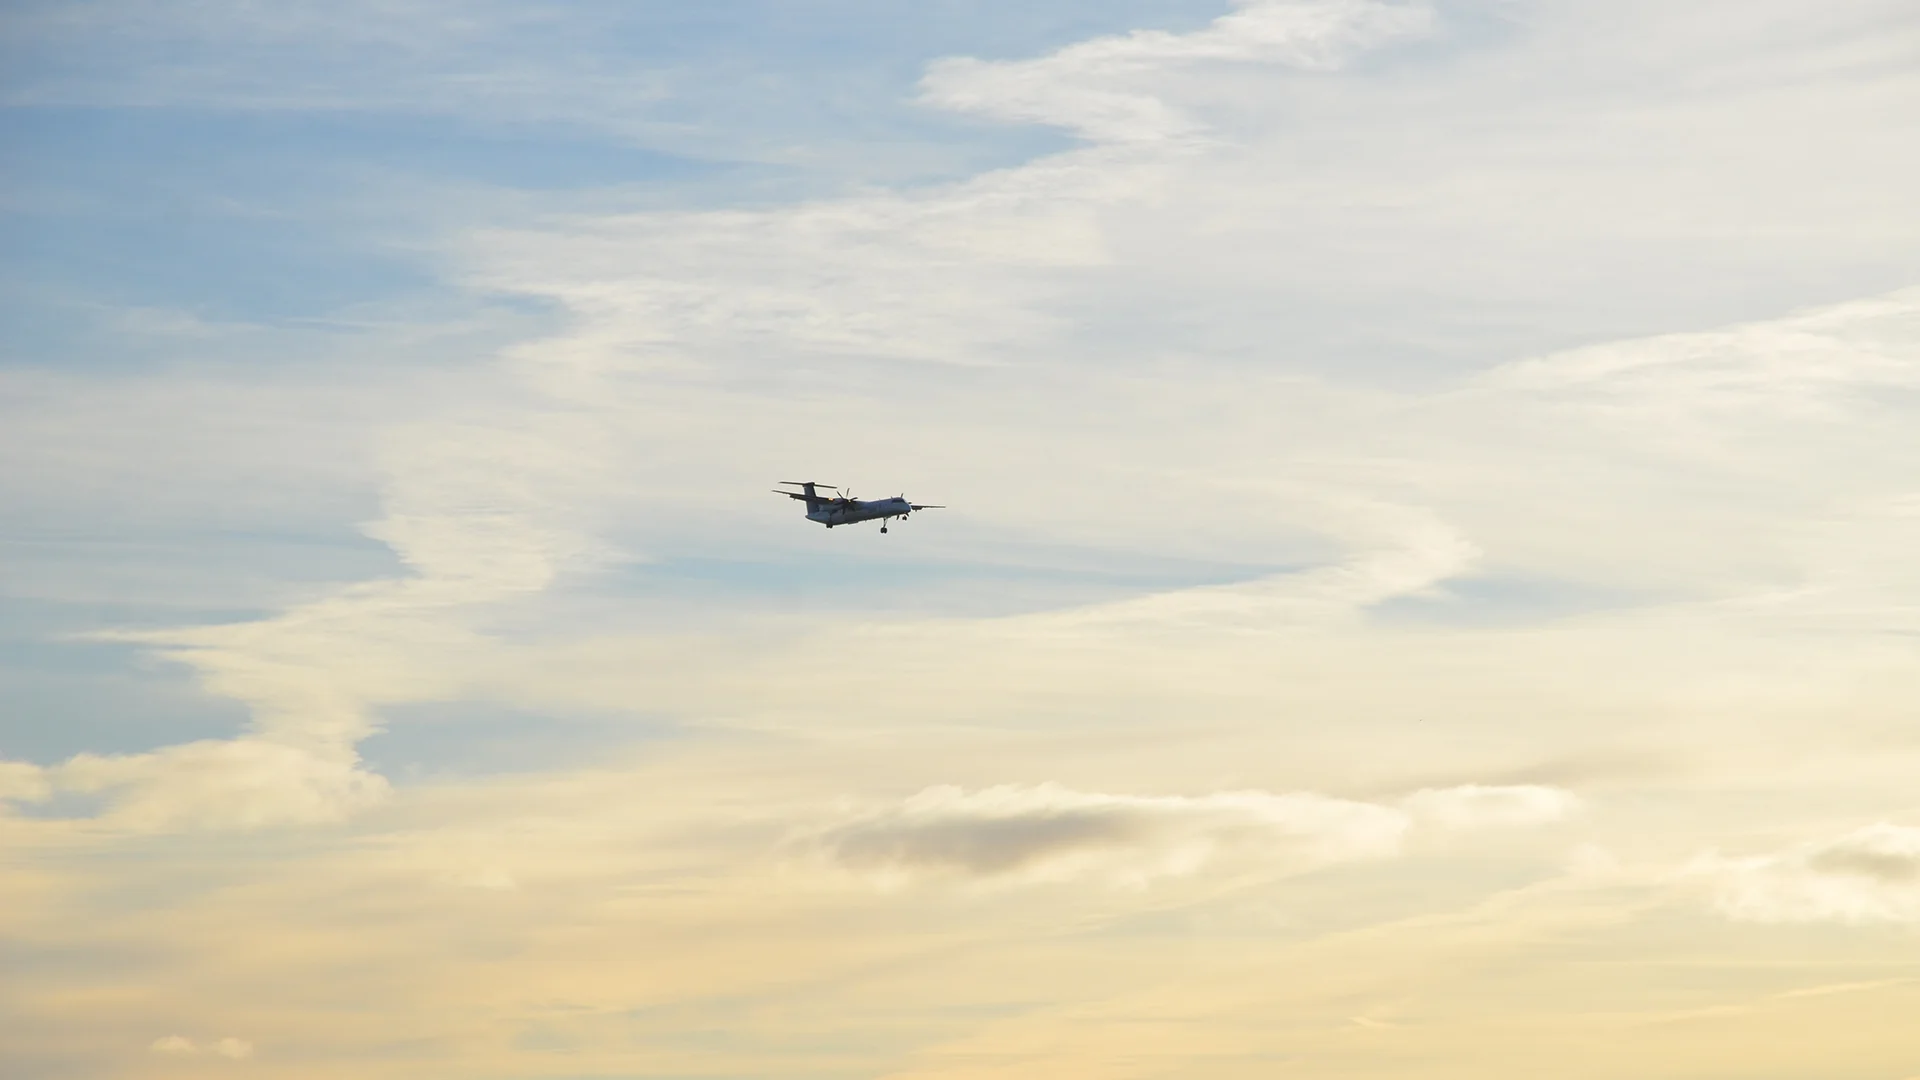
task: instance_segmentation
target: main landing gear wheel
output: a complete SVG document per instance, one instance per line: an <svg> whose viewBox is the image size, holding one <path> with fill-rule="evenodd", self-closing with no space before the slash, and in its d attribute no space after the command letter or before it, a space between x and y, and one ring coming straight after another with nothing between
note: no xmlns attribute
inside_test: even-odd
<svg viewBox="0 0 1920 1080"><path fill-rule="evenodd" d="M879 531L883 534L885 534L889 531L887 527L883 525Z"/></svg>

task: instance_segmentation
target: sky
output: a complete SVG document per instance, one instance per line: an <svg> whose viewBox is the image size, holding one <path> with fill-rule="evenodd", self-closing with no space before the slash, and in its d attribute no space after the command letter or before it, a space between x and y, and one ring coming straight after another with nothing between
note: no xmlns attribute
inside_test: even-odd
<svg viewBox="0 0 1920 1080"><path fill-rule="evenodd" d="M8 1077L951 1080L986 1078L1920 1079L1920 218L1920 25L1908 0L1043 0L578 2L21 0L0 11L0 1044ZM821 529L768 489L794 479L942 505L893 526Z"/></svg>

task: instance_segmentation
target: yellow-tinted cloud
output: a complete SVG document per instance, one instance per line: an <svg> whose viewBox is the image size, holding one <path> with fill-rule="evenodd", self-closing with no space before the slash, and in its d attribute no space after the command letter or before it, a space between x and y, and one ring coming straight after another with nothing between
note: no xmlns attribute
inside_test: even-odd
<svg viewBox="0 0 1920 1080"><path fill-rule="evenodd" d="M1880 822L1831 839L1809 843L1772 855L1729 857L1716 854L1702 857L1688 871L1710 883L1717 908L1732 919L1768 923L1829 921L1844 922L1920 922L1920 829Z"/></svg>

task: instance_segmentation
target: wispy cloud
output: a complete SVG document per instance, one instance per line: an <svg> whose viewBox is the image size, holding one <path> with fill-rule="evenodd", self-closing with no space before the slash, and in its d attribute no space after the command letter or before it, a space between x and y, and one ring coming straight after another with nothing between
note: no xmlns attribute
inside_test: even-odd
<svg viewBox="0 0 1920 1080"><path fill-rule="evenodd" d="M1266 1067L1287 1055L1358 1075L1379 1068L1377 1037L1468 1077L1536 1072L1543 1039L1614 1077L1717 1053L1819 1076L1818 1045L1889 1046L1905 1006L1828 1012L1845 994L1767 997L1809 1027L1728 1013L1718 977L1667 988L1679 1013L1747 1027L1617 1038L1650 969L1701 957L1639 914L1666 901L1674 867L1730 835L1805 835L1808 815L1875 821L1910 803L1920 540L1920 296L1913 288L1912 20L1894 3L1692 5L1247 3L1190 32L1143 31L947 60L925 70L917 116L1063 127L1077 144L960 180L667 201L627 191L530 197L434 241L428 258L451 289L543 313L469 336L370 335L350 365L8 375L0 443L24 462L0 491L15 517L91 521L132 545L176 518L364 538L368 558L212 613L209 601L105 640L182 668L248 717L231 739L144 730L139 741L0 765L1 833L24 853L0 882L8 940L34 942L0 1009L7 1053L90 1075L164 1073L296 1044L316 1068L411 1076L394 1049L430 1030L444 1072L932 1075L1017 1061L1039 1076ZM508 124L531 117L651 139L658 78L599 23L477 6L436 38L442 4L294 12L213 3L171 14L146 5L39 7L37 32L102 35L80 74L128 61L127 80L32 78L24 99L281 109L401 109ZM1773 853L1703 856L1682 877L1733 920L1891 926L1919 919L1914 829L1887 823ZM549 712L612 716L588 766L391 783L366 742L416 704L477 702L538 740ZM894 535L810 528L763 488L800 475L949 504ZM148 312L122 326L186 355L283 357L274 325L230 333ZM1910 991L1864 948L1831 977L1899 1006ZM103 604L115 589L77 553L86 588L35 578L34 603ZM1741 930L1741 981L1800 946L1763 926ZM1117 584L1059 600L1062 580L1117 565ZM764 117L728 137L778 157ZM906 97L918 59L888 74Z"/></svg>
<svg viewBox="0 0 1920 1080"><path fill-rule="evenodd" d="M970 792L954 786L929 788L894 807L837 826L816 838L821 850L841 866L888 880L939 877L1041 881L1091 877L1140 884L1158 877L1192 875L1215 858L1233 854L1278 871L1298 871L1341 862L1397 855L1409 830L1422 823L1457 828L1492 825L1537 825L1563 818L1576 804L1570 793L1543 787L1466 787L1420 791L1397 805L1338 799L1311 793L1227 792L1201 796L1129 796L1076 791L1053 783L1030 787L1000 786Z"/></svg>
<svg viewBox="0 0 1920 1080"><path fill-rule="evenodd" d="M1432 14L1423 4L1384 4L1371 0L1242 0L1239 11L1220 17L1201 30L1185 34L1144 30L1080 42L1038 59L1011 61L948 58L930 65L921 85L925 101L942 107L1002 120L1059 125L1093 141L1126 143L1158 141L1196 133L1201 125L1155 92L1155 87L1195 65L1246 63L1280 64L1312 70L1331 69L1358 52L1427 30Z"/></svg>
<svg viewBox="0 0 1920 1080"><path fill-rule="evenodd" d="M1730 919L1763 923L1829 922L1859 923L1920 921L1920 828L1880 822L1831 839L1811 842L1765 856L1729 856L1713 853L1700 857L1688 868L1687 875L1710 889L1716 908Z"/></svg>
<svg viewBox="0 0 1920 1080"><path fill-rule="evenodd" d="M84 753L42 773L57 790L105 797L110 807L104 816L108 824L144 831L210 827L251 827L336 821L379 802L389 788L384 778L360 770L349 745L308 748L257 738L180 744L142 755L100 755Z"/></svg>

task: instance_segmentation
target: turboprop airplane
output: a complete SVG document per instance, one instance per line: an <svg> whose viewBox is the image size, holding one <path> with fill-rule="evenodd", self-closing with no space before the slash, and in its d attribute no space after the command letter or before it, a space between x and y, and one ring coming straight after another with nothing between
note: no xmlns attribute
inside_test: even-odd
<svg viewBox="0 0 1920 1080"><path fill-rule="evenodd" d="M888 533L887 519L897 517L903 520L913 511L945 507L933 504L912 504L902 495L887 499L863 500L848 495L820 496L818 490L839 491L837 487L810 482L779 482L783 485L799 487L801 492L778 490L774 492L806 503L806 519L824 524L827 528L877 519L881 522L880 533Z"/></svg>

